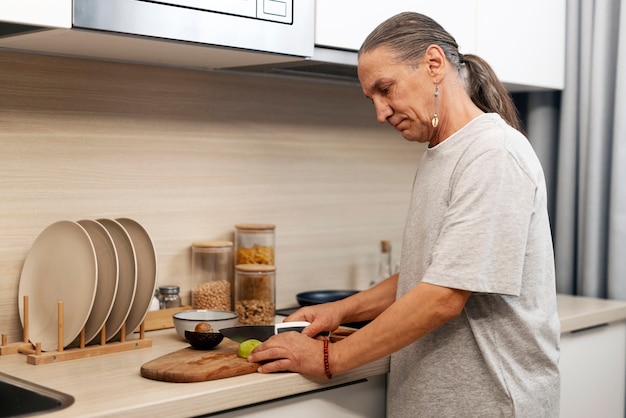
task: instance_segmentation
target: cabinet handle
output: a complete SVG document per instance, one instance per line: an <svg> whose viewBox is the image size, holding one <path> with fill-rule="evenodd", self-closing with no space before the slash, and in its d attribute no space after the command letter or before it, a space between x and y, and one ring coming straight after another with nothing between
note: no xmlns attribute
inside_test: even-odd
<svg viewBox="0 0 626 418"><path fill-rule="evenodd" d="M607 323L603 323L601 324L595 325L579 329L571 331L569 332L572 334L584 332L607 326L610 325Z"/></svg>

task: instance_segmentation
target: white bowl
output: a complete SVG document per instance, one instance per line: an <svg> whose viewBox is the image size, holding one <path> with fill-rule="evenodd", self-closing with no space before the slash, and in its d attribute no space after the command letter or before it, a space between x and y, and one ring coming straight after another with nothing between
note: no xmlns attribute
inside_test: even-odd
<svg viewBox="0 0 626 418"><path fill-rule="evenodd" d="M194 331L197 324L202 323L209 323L213 329L214 332L218 332L220 329L230 327L236 326L238 318L236 313L231 311L205 310L185 310L173 314L173 319L176 331L181 338L185 339L185 330Z"/></svg>

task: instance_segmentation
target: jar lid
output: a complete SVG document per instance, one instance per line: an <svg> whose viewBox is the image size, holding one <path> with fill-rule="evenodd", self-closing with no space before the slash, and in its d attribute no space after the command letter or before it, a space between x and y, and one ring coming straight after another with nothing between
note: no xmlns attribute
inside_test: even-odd
<svg viewBox="0 0 626 418"><path fill-rule="evenodd" d="M236 224L235 227L236 229L243 230L250 232L257 230L274 230L276 226L273 224Z"/></svg>
<svg viewBox="0 0 626 418"><path fill-rule="evenodd" d="M276 269L276 267L272 265L254 264L240 264L235 267L237 271L253 273L263 273L274 272Z"/></svg>
<svg viewBox="0 0 626 418"><path fill-rule="evenodd" d="M162 294L178 294L180 289L180 287L179 286L169 285L159 286L159 292Z"/></svg>
<svg viewBox="0 0 626 418"><path fill-rule="evenodd" d="M232 247L234 244L230 241L198 241L192 243L193 248L194 247L201 248L215 248Z"/></svg>

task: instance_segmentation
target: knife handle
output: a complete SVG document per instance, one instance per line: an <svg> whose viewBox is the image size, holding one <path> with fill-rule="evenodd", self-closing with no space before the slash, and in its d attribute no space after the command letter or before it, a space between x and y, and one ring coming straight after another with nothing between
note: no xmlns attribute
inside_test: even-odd
<svg viewBox="0 0 626 418"><path fill-rule="evenodd" d="M311 324L306 321L294 321L292 322L287 322L279 323L275 324L275 335L280 333L293 331L300 332L306 327Z"/></svg>

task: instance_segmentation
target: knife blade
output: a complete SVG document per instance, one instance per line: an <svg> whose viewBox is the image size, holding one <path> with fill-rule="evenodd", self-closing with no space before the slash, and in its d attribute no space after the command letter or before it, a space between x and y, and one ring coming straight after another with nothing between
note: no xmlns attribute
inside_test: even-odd
<svg viewBox="0 0 626 418"><path fill-rule="evenodd" d="M293 322L285 322L272 325L248 325L225 328L220 329L219 332L226 337L238 343L251 339L256 339L260 341L265 341L275 334L292 331L300 332L307 326L311 324L306 321L295 321Z"/></svg>

